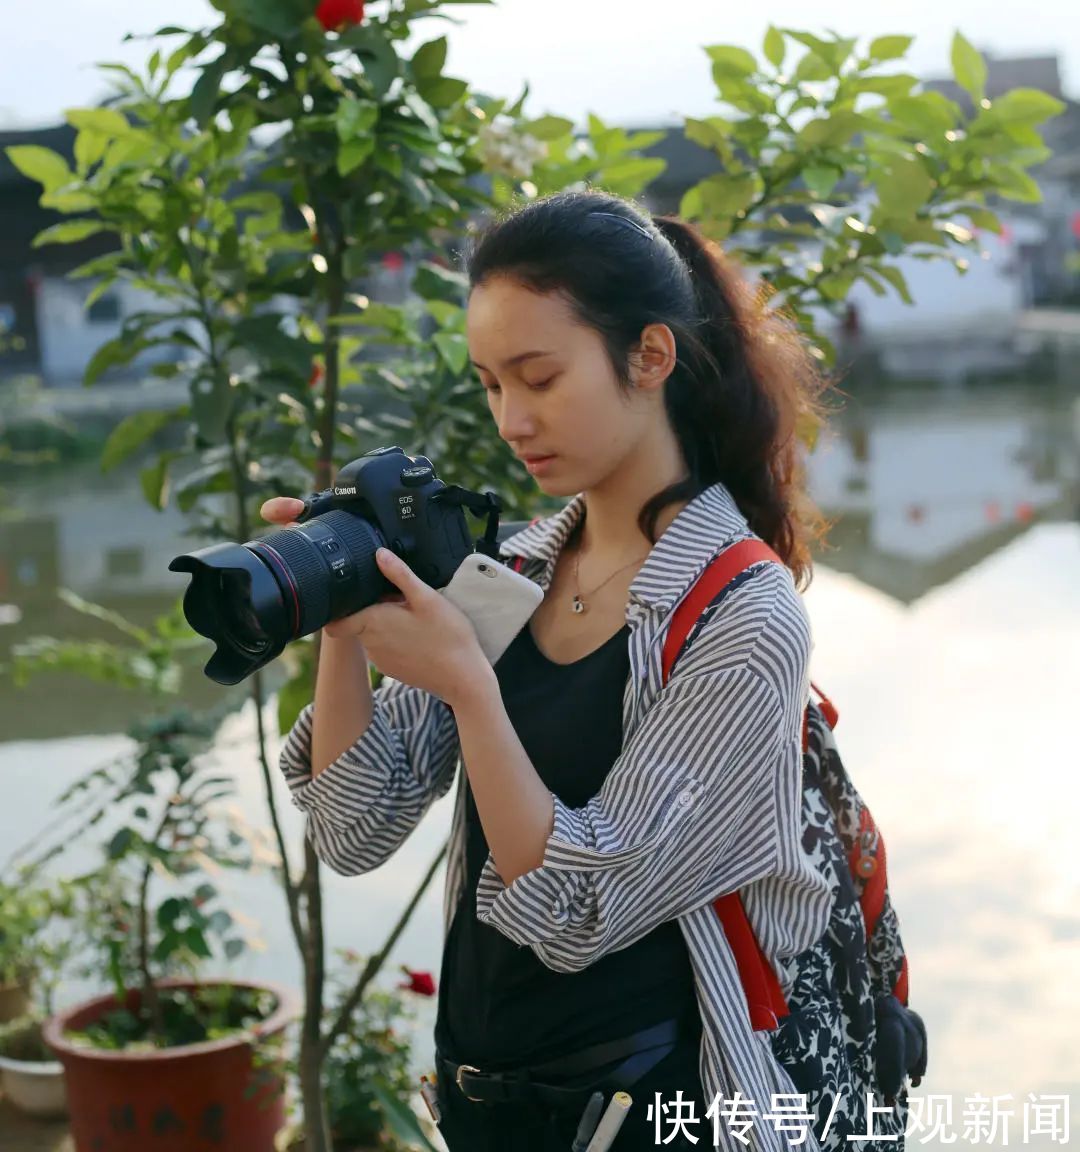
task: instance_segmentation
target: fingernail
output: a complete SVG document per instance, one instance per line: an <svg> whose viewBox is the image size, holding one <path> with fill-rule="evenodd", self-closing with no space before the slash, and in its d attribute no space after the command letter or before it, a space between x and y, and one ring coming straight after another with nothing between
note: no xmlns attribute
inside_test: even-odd
<svg viewBox="0 0 1080 1152"><path fill-rule="evenodd" d="M376 552L376 559L378 560L385 561L392 557L393 553L388 549L384 547L379 547Z"/></svg>

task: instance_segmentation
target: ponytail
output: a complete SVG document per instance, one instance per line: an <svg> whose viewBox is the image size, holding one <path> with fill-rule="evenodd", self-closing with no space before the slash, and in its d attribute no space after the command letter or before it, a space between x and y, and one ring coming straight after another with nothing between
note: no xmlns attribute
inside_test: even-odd
<svg viewBox="0 0 1080 1152"><path fill-rule="evenodd" d="M651 540L657 517L665 505L694 496L718 480L726 485L753 531L772 547L791 570L801 590L812 580L811 543L822 538L829 526L806 492L805 449L800 437L814 434L825 422L825 411L818 399L827 386L796 327L779 312L769 307L764 291L754 292L735 262L691 224L674 216L653 217L654 226L666 237L689 270L701 322L696 330L677 335L680 358L687 361L687 371L669 379L664 403L689 469L688 478L654 495L643 508L638 521Z"/></svg>

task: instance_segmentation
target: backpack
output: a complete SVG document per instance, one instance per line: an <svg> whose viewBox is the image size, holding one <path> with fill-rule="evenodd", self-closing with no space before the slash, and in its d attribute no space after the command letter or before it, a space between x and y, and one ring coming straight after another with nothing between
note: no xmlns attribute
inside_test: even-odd
<svg viewBox="0 0 1080 1152"><path fill-rule="evenodd" d="M777 973L758 944L738 891L719 897L713 904L735 958L754 1031L768 1031L773 1053L805 1100L814 1131L824 1152L849 1148L849 1140L872 1131L878 1140L860 1140L865 1152L902 1149L908 1112L905 1078L917 1087L926 1071L927 1047L924 1022L908 1005L908 963L888 889L884 838L842 764L833 735L839 712L814 683L810 684L821 703L809 702L803 720L802 848L819 872L828 879L832 895L828 927L820 939L804 952L781 963L792 994L785 999ZM784 563L763 541L748 538L716 555L677 607L662 653L663 683L700 628L706 614L762 561ZM754 1102L760 1113L774 1102ZM511 566L520 571L523 558L511 559Z"/></svg>

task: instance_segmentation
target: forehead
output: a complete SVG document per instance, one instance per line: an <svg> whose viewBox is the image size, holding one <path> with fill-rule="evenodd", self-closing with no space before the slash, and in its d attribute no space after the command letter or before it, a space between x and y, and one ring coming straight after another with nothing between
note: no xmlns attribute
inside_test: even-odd
<svg viewBox="0 0 1080 1152"><path fill-rule="evenodd" d="M469 299L466 316L466 333L471 357L487 365L527 348L549 346L542 343L545 339L559 341L563 346L572 337L577 326L566 299L557 293L536 293L505 277L496 277L474 288Z"/></svg>

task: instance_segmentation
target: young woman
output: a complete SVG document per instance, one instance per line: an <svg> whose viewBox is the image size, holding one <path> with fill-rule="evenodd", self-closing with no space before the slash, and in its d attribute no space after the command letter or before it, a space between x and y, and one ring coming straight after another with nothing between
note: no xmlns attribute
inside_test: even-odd
<svg viewBox="0 0 1080 1152"><path fill-rule="evenodd" d="M745 1129L704 1113L740 1093L764 1116L775 1094L795 1091L763 1033L752 1030L733 958L711 901L739 889L758 942L771 959L795 956L821 936L828 918L829 890L800 850L801 721L808 694L809 625L799 594L810 578L809 541L821 523L806 497L797 424L819 421L821 383L796 336L755 298L716 247L678 218L653 219L622 198L589 191L558 194L524 206L481 233L469 256L468 346L500 436L548 495L570 498L563 510L510 538L502 550L547 592L536 614L493 669L483 657L468 620L387 551L378 564L402 596L326 626L315 698L289 734L280 761L320 857L340 873L361 874L384 864L454 778L462 759L445 891L446 933L435 1037L443 1134L452 1152L567 1152L591 1090L629 1090L634 1102L612 1149L748 1147L732 1134ZM663 687L660 654L673 610L713 556L734 541L757 536L785 562L757 564L712 605ZM790 1136L759 1119L748 1136L752 1148L786 1149ZM298 505L280 498L263 506L266 519L288 522ZM388 676L372 696L366 673L369 659Z"/></svg>

